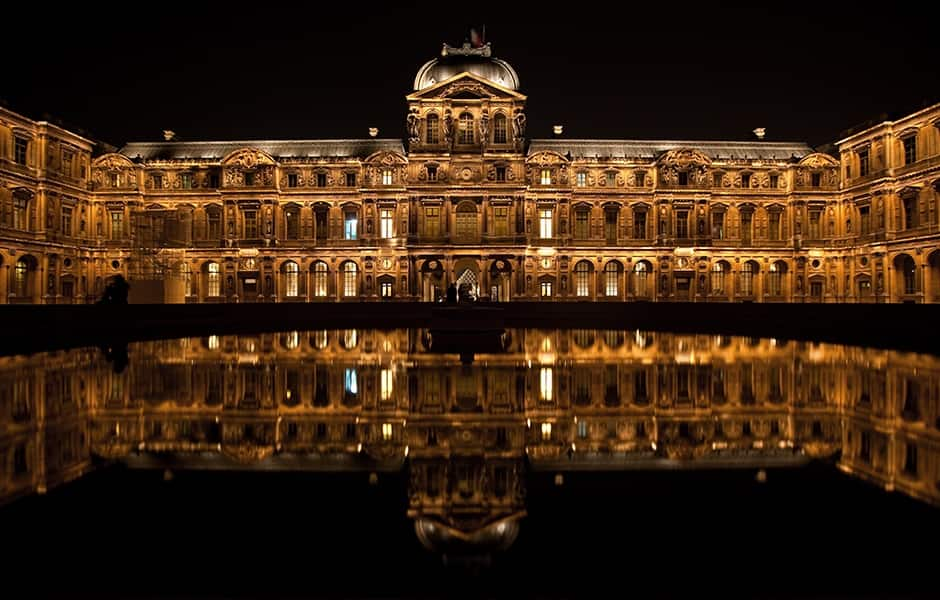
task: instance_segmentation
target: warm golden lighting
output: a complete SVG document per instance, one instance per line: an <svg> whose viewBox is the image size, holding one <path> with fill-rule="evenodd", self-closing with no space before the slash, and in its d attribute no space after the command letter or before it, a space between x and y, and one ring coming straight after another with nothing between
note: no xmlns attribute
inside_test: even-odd
<svg viewBox="0 0 940 600"><path fill-rule="evenodd" d="M382 430L382 436L383 440L388 441L392 439L393 431L393 427L391 423L383 423L381 428Z"/></svg>
<svg viewBox="0 0 940 600"><path fill-rule="evenodd" d="M540 370L540 400L546 402L551 402L553 399L553 370L549 367L542 367Z"/></svg>
<svg viewBox="0 0 940 600"><path fill-rule="evenodd" d="M541 425L541 435L543 440L547 440L551 439L552 429L552 424L549 422L543 422Z"/></svg>
<svg viewBox="0 0 940 600"><path fill-rule="evenodd" d="M394 385L393 372L390 368L384 368L381 370L380 381L380 392L381 400L386 401L391 400Z"/></svg>

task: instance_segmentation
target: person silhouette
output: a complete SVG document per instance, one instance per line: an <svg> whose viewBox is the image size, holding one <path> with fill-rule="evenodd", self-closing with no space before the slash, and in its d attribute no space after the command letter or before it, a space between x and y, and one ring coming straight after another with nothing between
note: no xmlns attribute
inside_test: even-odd
<svg viewBox="0 0 940 600"><path fill-rule="evenodd" d="M447 288L446 295L448 303L457 303L457 291L458 293L457 287L454 283L450 283Z"/></svg>
<svg viewBox="0 0 940 600"><path fill-rule="evenodd" d="M130 285L122 275L118 274L112 278L106 287L101 298L98 300L98 304L108 305L127 304L128 293Z"/></svg>

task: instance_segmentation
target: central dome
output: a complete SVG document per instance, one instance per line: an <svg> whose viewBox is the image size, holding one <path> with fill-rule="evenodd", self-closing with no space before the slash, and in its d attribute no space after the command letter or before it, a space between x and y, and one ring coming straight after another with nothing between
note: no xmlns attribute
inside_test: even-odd
<svg viewBox="0 0 940 600"><path fill-rule="evenodd" d="M469 72L486 79L497 85L515 91L519 90L519 77L511 65L505 61L491 56L489 43L480 48L475 48L467 44L460 48L451 47L445 44L440 57L430 60L420 68L415 78L414 87L415 91L427 88L463 72Z"/></svg>

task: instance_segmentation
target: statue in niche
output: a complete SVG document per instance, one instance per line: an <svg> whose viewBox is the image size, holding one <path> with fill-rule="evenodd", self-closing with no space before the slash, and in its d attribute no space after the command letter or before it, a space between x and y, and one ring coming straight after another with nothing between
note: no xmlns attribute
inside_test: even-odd
<svg viewBox="0 0 940 600"><path fill-rule="evenodd" d="M450 110L446 110L444 116L442 123L442 130L445 144L449 146L452 145L454 136L454 124L452 115Z"/></svg>
<svg viewBox="0 0 940 600"><path fill-rule="evenodd" d="M566 275L562 275L561 280L561 291L566 293L567 289L567 277Z"/></svg>
<svg viewBox="0 0 940 600"><path fill-rule="evenodd" d="M480 133L481 144L485 147L488 143L488 139L489 117L488 112L484 111L481 116L479 125Z"/></svg>
<svg viewBox="0 0 940 600"><path fill-rule="evenodd" d="M878 294L882 294L884 292L883 277L882 273L878 272L876 276L876 289Z"/></svg>
<svg viewBox="0 0 940 600"><path fill-rule="evenodd" d="M272 296L274 291L273 288L273 281L271 275L265 275L265 294L271 296Z"/></svg>
<svg viewBox="0 0 940 600"><path fill-rule="evenodd" d="M512 125L513 123L513 140L517 143L522 143L525 135L526 117L524 113L521 109L516 109L516 113L513 118Z"/></svg>
<svg viewBox="0 0 940 600"><path fill-rule="evenodd" d="M700 293L704 294L706 291L706 279L704 274L700 274L698 277L698 285Z"/></svg>
<svg viewBox="0 0 940 600"><path fill-rule="evenodd" d="M406 123L410 143L415 144L420 141L419 121L420 121L416 108L411 108L407 116Z"/></svg>
<svg viewBox="0 0 940 600"><path fill-rule="evenodd" d="M230 274L226 279L226 294L231 296L234 292L234 279Z"/></svg>
<svg viewBox="0 0 940 600"><path fill-rule="evenodd" d="M798 295L803 293L803 276L801 275L797 277L796 287Z"/></svg>

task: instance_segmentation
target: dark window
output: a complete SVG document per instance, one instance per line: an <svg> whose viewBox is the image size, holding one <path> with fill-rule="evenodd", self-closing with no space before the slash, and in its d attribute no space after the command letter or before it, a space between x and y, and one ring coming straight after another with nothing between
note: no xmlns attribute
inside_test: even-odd
<svg viewBox="0 0 940 600"><path fill-rule="evenodd" d="M742 188L750 188L751 175L749 173L745 173L741 175Z"/></svg>
<svg viewBox="0 0 940 600"><path fill-rule="evenodd" d="M28 140L19 137L15 138L14 157L15 162L22 165L26 165L27 159L27 150Z"/></svg>
<svg viewBox="0 0 940 600"><path fill-rule="evenodd" d="M346 187L356 187L357 183L356 179L356 173L346 173L345 175Z"/></svg>
<svg viewBox="0 0 940 600"><path fill-rule="evenodd" d="M638 187L643 187L645 184L645 172L639 171L635 173L635 185Z"/></svg>
<svg viewBox="0 0 940 600"><path fill-rule="evenodd" d="M496 182L506 182L506 176L507 172L506 167L502 166L498 166L495 168Z"/></svg>
<svg viewBox="0 0 940 600"><path fill-rule="evenodd" d="M255 183L255 173L251 172L244 172L244 186L253 186Z"/></svg>
<svg viewBox="0 0 940 600"><path fill-rule="evenodd" d="M811 173L811 185L813 188L817 188L821 186L822 174L820 173Z"/></svg>
<svg viewBox="0 0 940 600"><path fill-rule="evenodd" d="M299 212L296 208L285 210L286 236L287 239L299 239Z"/></svg>
<svg viewBox="0 0 940 600"><path fill-rule="evenodd" d="M155 174L152 176L153 186L154 189L163 189L163 178L161 174Z"/></svg>
<svg viewBox="0 0 940 600"><path fill-rule="evenodd" d="M615 209L607 209L605 212L605 238L610 243L616 243L617 239L617 231L618 211Z"/></svg>
<svg viewBox="0 0 940 600"><path fill-rule="evenodd" d="M713 186L716 187L721 187L722 183L723 175L722 173L713 173L712 176L713 182Z"/></svg>
<svg viewBox="0 0 940 600"><path fill-rule="evenodd" d="M612 187L616 185L616 172L610 171L605 174L606 178L606 185Z"/></svg>
<svg viewBox="0 0 940 600"><path fill-rule="evenodd" d="M298 187L298 180L299 182L298 174L294 173L289 173L287 177L287 183L288 187L293 188Z"/></svg>
<svg viewBox="0 0 940 600"><path fill-rule="evenodd" d="M864 177L869 174L869 154L867 150L863 150L858 152L859 161L860 167L860 176Z"/></svg>
<svg viewBox="0 0 940 600"><path fill-rule="evenodd" d="M678 185L683 186L689 185L688 184L688 172L683 171L678 173Z"/></svg>
<svg viewBox="0 0 940 600"><path fill-rule="evenodd" d="M741 239L743 244L750 244L752 237L752 221L753 213L749 212L745 212L741 214Z"/></svg>
<svg viewBox="0 0 940 600"><path fill-rule="evenodd" d="M863 235L869 234L871 230L870 206L862 206L859 208L861 224L861 229L860 233Z"/></svg>
<svg viewBox="0 0 940 600"><path fill-rule="evenodd" d="M316 176L317 187L327 187L327 173L317 173Z"/></svg>
<svg viewBox="0 0 940 600"><path fill-rule="evenodd" d="M258 236L257 217L257 212L254 210L244 210L244 237L247 239L253 239Z"/></svg>
<svg viewBox="0 0 940 600"><path fill-rule="evenodd" d="M192 173L181 173L179 177L180 177L180 185L182 189L193 189L193 178Z"/></svg>
<svg viewBox="0 0 940 600"><path fill-rule="evenodd" d="M208 186L211 188L216 188L220 187L220 175L217 173L209 173L209 181Z"/></svg>
<svg viewBox="0 0 940 600"><path fill-rule="evenodd" d="M676 216L676 238L688 238L688 212L683 210L684 211L677 211Z"/></svg>
<svg viewBox="0 0 940 600"><path fill-rule="evenodd" d="M768 230L769 239L775 241L780 240L780 234L781 212L777 211L771 211L769 214L769 232Z"/></svg>
<svg viewBox="0 0 940 600"><path fill-rule="evenodd" d="M809 221L808 238L814 240L820 239L821 230L820 229L821 211L810 211L809 216Z"/></svg>
<svg viewBox="0 0 940 600"><path fill-rule="evenodd" d="M583 240L589 238L589 212L586 210L578 210L575 214L575 228L574 235L575 239Z"/></svg>
<svg viewBox="0 0 940 600"><path fill-rule="evenodd" d="M910 136L903 139L904 159L904 164L907 165L913 164L917 160L916 151L916 136Z"/></svg>
<svg viewBox="0 0 940 600"><path fill-rule="evenodd" d="M13 455L13 474L16 476L26 474L28 467L26 449L25 445L20 445L15 448Z"/></svg>
<svg viewBox="0 0 940 600"><path fill-rule="evenodd" d="M779 187L779 176L775 174L771 174L773 175L770 175L770 186L773 190Z"/></svg>
<svg viewBox="0 0 940 600"><path fill-rule="evenodd" d="M207 211L208 221L208 235L209 239L219 239L221 236L221 211L217 210Z"/></svg>
<svg viewBox="0 0 940 600"><path fill-rule="evenodd" d="M814 298L822 298L823 294L823 282L819 280L815 280L810 283L810 295Z"/></svg>
<svg viewBox="0 0 940 600"><path fill-rule="evenodd" d="M724 212L716 212L712 214L712 237L718 240L724 239Z"/></svg>
<svg viewBox="0 0 940 600"><path fill-rule="evenodd" d="M645 239L647 236L646 215L645 211L634 212L634 239Z"/></svg>
<svg viewBox="0 0 940 600"><path fill-rule="evenodd" d="M437 166L433 165L428 165L426 168L428 181L437 181Z"/></svg>
<svg viewBox="0 0 940 600"><path fill-rule="evenodd" d="M916 197L909 196L902 199L904 214L904 228L909 229L913 228L918 225L917 218L917 213L918 203Z"/></svg>
<svg viewBox="0 0 940 600"><path fill-rule="evenodd" d="M905 444L905 456L904 467L903 469L905 474L916 477L918 473L918 467L917 446L909 442Z"/></svg>
<svg viewBox="0 0 940 600"><path fill-rule="evenodd" d="M328 236L328 212L324 209L319 209L315 211L315 225L316 231L315 235L318 240L325 240Z"/></svg>

